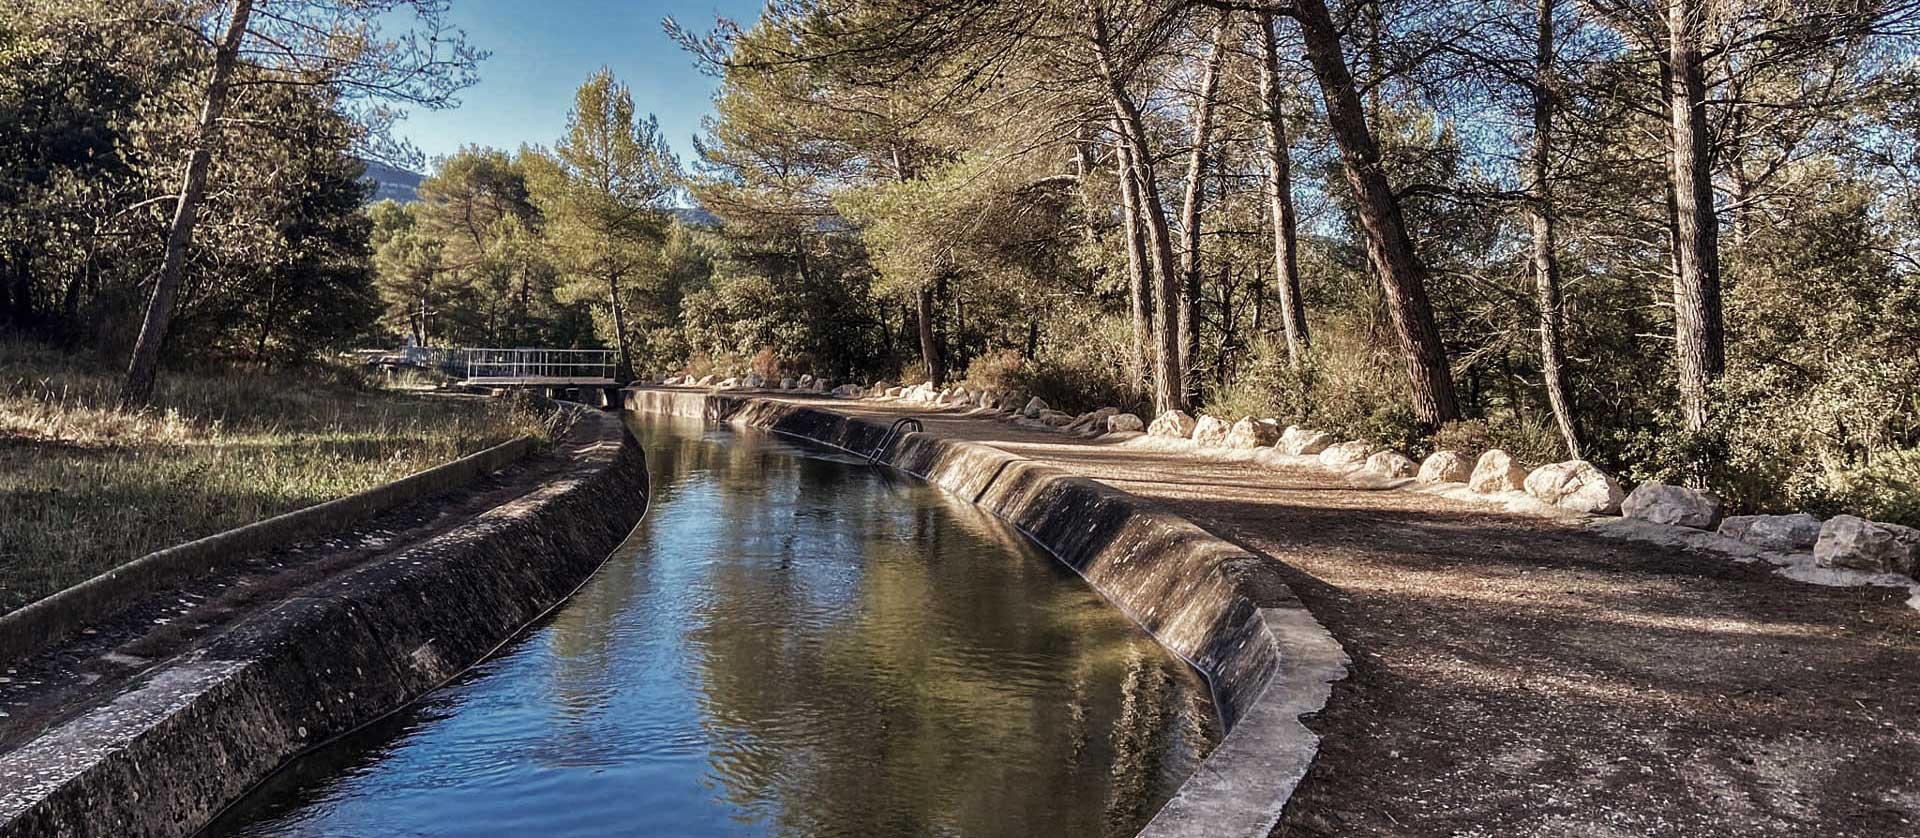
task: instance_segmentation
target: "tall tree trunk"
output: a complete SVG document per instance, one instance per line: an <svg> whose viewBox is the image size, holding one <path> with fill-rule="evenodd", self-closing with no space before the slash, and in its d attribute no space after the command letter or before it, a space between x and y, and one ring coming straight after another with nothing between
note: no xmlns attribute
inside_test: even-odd
<svg viewBox="0 0 1920 838"><path fill-rule="evenodd" d="M1550 172L1553 135L1553 116L1558 94L1554 85L1554 0L1537 0L1537 30L1536 75L1533 88L1534 141L1530 156L1531 182L1530 208L1536 300L1539 319L1539 346L1543 381L1557 426L1570 459L1581 459L1583 455L1572 403L1565 380L1564 312L1557 255L1557 212Z"/></svg>
<svg viewBox="0 0 1920 838"><path fill-rule="evenodd" d="M531 288L530 290L532 270L522 265L519 288L516 298L516 305L513 314L513 333L515 341L523 344L532 342L528 334L527 323L530 310Z"/></svg>
<svg viewBox="0 0 1920 838"><path fill-rule="evenodd" d="M1149 364L1150 342L1152 337L1151 302L1145 237L1141 222L1139 202L1134 190L1135 166L1129 144L1123 139L1124 131L1116 119L1112 124L1116 141L1116 152L1122 219L1128 259L1131 336L1131 371L1135 388L1145 393L1150 375Z"/></svg>
<svg viewBox="0 0 1920 838"><path fill-rule="evenodd" d="M1668 99L1671 173L1675 207L1674 221L1675 271L1674 279L1675 345L1682 412L1687 430L1699 431L1708 424L1710 391L1724 371L1725 356L1718 254L1718 223L1714 202L1709 156L1710 140L1707 132L1705 73L1699 33L1705 10L1703 0L1668 0Z"/></svg>
<svg viewBox="0 0 1920 838"><path fill-rule="evenodd" d="M415 345L422 348L427 346L427 335L428 298L423 294L419 301L419 311L410 318Z"/></svg>
<svg viewBox="0 0 1920 838"><path fill-rule="evenodd" d="M5 317L0 317L0 321L11 323L15 322L11 275L12 262L5 253L0 253L0 313Z"/></svg>
<svg viewBox="0 0 1920 838"><path fill-rule="evenodd" d="M270 281L265 307L261 321L254 354L255 360L264 363L266 354L266 346L270 338L271 332L277 316L278 290L278 278L276 277Z"/></svg>
<svg viewBox="0 0 1920 838"><path fill-rule="evenodd" d="M1186 409L1185 378L1179 331L1179 285L1170 229L1153 168L1151 149L1140 113L1113 63L1111 33L1103 10L1097 2L1088 5L1102 80L1108 88L1109 103L1133 159L1133 189L1146 226L1154 281L1154 328L1158 341L1155 364L1154 399L1156 412Z"/></svg>
<svg viewBox="0 0 1920 838"><path fill-rule="evenodd" d="M34 326L38 319L34 304L34 284L33 263L30 255L24 252L16 252L12 261L11 285L13 302L12 317L16 326L23 330Z"/></svg>
<svg viewBox="0 0 1920 838"><path fill-rule="evenodd" d="M917 327L922 356L927 368L930 382L936 386L943 386L946 378L946 367L934 321L935 315L935 290L928 285L916 291L916 305ZM898 143L891 146L891 152L896 169L896 180L901 183L909 182L916 174L905 150Z"/></svg>
<svg viewBox="0 0 1920 838"><path fill-rule="evenodd" d="M1291 191L1290 147L1285 124L1284 101L1279 82L1277 49L1272 15L1264 12L1260 17L1260 33L1262 56L1260 71L1260 89L1265 111L1263 120L1268 148L1268 197L1273 239L1275 277L1290 365L1297 370L1303 362L1310 340L1302 299L1298 266L1297 222Z"/></svg>
<svg viewBox="0 0 1920 838"><path fill-rule="evenodd" d="M616 369L616 381L623 384L632 381L635 377L624 314L620 299L619 274L615 271L610 271L607 276L608 296L615 334L618 359Z"/></svg>
<svg viewBox="0 0 1920 838"><path fill-rule="evenodd" d="M1181 216L1182 238L1181 273L1184 284L1180 304L1180 339L1183 369L1187 375L1183 385L1188 402L1197 401L1199 381L1194 366L1197 362L1200 344L1199 316L1202 284L1201 251L1202 240L1201 209L1218 82L1226 50L1226 41L1231 20L1231 12L1221 10L1211 35L1209 51L1192 113L1190 148L1185 177L1185 189Z"/></svg>
<svg viewBox="0 0 1920 838"><path fill-rule="evenodd" d="M965 306L964 301L958 293L952 294L954 318L952 331L946 343L947 361L958 370L963 369L972 357L967 346Z"/></svg>
<svg viewBox="0 0 1920 838"><path fill-rule="evenodd" d="M896 346L894 332L892 325L888 320L887 307L881 306L876 314L882 345L882 352L887 364L892 368L898 369L900 360Z"/></svg>
<svg viewBox="0 0 1920 838"><path fill-rule="evenodd" d="M64 290L62 304L61 330L68 341L77 340L80 328L79 304L81 291L85 282L86 275L92 271L92 256L90 252L83 263L82 270L71 277Z"/></svg>
<svg viewBox="0 0 1920 838"><path fill-rule="evenodd" d="M213 67L195 137L166 242L163 260L126 373L120 397L122 408L142 408L150 402L157 373L159 357L178 294L199 206L204 197L213 148L220 134L219 121L227 103L230 85L254 0L235 0L234 12L216 50Z"/></svg>
<svg viewBox="0 0 1920 838"><path fill-rule="evenodd" d="M929 285L920 288L916 294L918 334L922 356L926 363L930 382L937 387L944 386L946 377L945 364L934 327L935 309L935 296L933 287Z"/></svg>
<svg viewBox="0 0 1920 838"><path fill-rule="evenodd" d="M1432 430L1461 415L1449 365L1425 287L1427 270L1413 248L1397 198L1388 181L1358 93L1342 52L1340 34L1323 0L1298 0L1291 11L1301 25L1307 56L1323 94L1329 126L1342 155L1343 166L1367 240L1370 260L1376 270L1407 367L1412 407L1419 422Z"/></svg>

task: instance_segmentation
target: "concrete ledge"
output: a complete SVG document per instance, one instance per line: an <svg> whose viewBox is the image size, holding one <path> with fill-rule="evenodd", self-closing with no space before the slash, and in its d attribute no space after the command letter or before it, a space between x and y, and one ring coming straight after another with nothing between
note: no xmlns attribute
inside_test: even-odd
<svg viewBox="0 0 1920 838"><path fill-rule="evenodd" d="M302 754L384 715L444 683L509 640L564 599L596 570L636 523L645 508L647 480L642 454L616 416L586 412L559 449L566 465L530 492L445 531L248 618L204 645L157 667L136 687L0 756L0 838L67 836L189 836L272 772Z"/></svg>
<svg viewBox="0 0 1920 838"><path fill-rule="evenodd" d="M625 406L632 411L729 421L822 443L899 468L964 497L1021 529L1207 678L1228 735L1140 835L1158 838L1265 838L1316 754L1319 740L1299 719L1324 707L1334 681L1344 677L1348 661L1340 646L1297 600L1267 559L1256 556L1129 494L985 445L914 433L899 437L877 451L888 431L883 425L807 405L728 394L637 388L626 390Z"/></svg>
<svg viewBox="0 0 1920 838"><path fill-rule="evenodd" d="M450 491L517 461L535 449L535 439L523 436L468 456L359 493L314 505L148 554L16 610L0 616L0 662L18 660L50 647L81 628L97 623L154 592L206 574L264 550L325 535L404 504Z"/></svg>

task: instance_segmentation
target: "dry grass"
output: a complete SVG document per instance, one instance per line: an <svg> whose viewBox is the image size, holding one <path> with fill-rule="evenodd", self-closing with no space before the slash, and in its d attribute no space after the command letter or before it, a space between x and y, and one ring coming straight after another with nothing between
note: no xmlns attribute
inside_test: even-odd
<svg viewBox="0 0 1920 838"><path fill-rule="evenodd" d="M528 406L501 401L386 391L359 386L352 369L294 373L231 369L173 372L163 376L152 410L129 414L113 408L118 383L116 367L33 344L0 341L0 612L14 608L148 552L371 487L527 433L548 435L546 423Z"/></svg>

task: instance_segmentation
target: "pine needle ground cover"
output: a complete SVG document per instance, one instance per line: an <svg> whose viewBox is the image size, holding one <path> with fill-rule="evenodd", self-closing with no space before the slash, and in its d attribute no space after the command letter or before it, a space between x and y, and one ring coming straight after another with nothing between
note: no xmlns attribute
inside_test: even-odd
<svg viewBox="0 0 1920 838"><path fill-rule="evenodd" d="M113 364L29 343L0 342L0 612L11 610L147 553L388 482L528 433L544 437L548 432L537 412L516 402L370 389L342 372L212 368L164 374L152 408L136 414L114 409L120 379Z"/></svg>

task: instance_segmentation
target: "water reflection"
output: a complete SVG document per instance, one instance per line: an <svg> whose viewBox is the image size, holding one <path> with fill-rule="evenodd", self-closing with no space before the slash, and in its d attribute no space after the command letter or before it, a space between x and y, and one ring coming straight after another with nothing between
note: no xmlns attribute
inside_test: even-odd
<svg viewBox="0 0 1920 838"><path fill-rule="evenodd" d="M996 836L1132 834L1160 806L1218 736L1202 683L1078 581L1004 524L940 492L832 454L755 434L649 417L629 423L645 446L655 486L654 508L609 564L544 627L420 706L300 764L236 808L210 832L238 836L483 835L593 835Z"/></svg>

